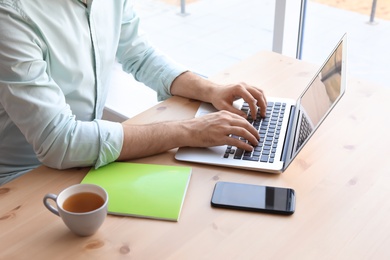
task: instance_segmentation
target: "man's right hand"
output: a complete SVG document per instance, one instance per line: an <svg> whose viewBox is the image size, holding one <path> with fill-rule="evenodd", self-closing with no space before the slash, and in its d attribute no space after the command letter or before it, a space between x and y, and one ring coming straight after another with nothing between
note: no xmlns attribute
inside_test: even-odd
<svg viewBox="0 0 390 260"><path fill-rule="evenodd" d="M231 145L245 150L250 151L257 145L260 137L256 129L244 118L236 114L226 111L220 111L183 122L183 126L187 128L188 132L191 133L188 146L199 147L207 147L223 145ZM236 137L241 137L249 142L245 142Z"/></svg>

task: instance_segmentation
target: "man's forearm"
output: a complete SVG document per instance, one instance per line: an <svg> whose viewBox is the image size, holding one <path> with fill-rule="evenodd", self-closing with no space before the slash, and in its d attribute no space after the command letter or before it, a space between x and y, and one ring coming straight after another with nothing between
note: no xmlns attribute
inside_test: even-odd
<svg viewBox="0 0 390 260"><path fill-rule="evenodd" d="M177 77L173 82L171 88L171 94L176 96L180 96L207 102L211 102L210 97L212 96L212 92L217 85L214 83L195 74L191 72L185 72Z"/></svg>
<svg viewBox="0 0 390 260"><path fill-rule="evenodd" d="M182 122L167 122L145 125L131 125L124 123L122 124L123 128L124 136L123 146L118 160L126 160L143 157L163 152L177 147L193 145L189 141L194 130L193 122L189 120ZM191 72L185 72L178 76L173 82L171 88L171 94L174 95L210 102L210 95L216 85L213 83Z"/></svg>
<svg viewBox="0 0 390 260"><path fill-rule="evenodd" d="M131 125L124 123L122 124L124 133L124 137L122 149L118 161L128 160L138 158L144 157L156 154L178 147L185 145L184 140L188 140L188 132L183 124L178 122L165 122L161 123L144 125Z"/></svg>

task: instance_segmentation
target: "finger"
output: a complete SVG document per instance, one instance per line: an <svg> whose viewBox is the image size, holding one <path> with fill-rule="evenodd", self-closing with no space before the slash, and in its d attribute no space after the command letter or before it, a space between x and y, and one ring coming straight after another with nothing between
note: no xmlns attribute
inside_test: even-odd
<svg viewBox="0 0 390 260"><path fill-rule="evenodd" d="M229 125L233 126L230 130L229 134L234 134L238 136L243 137L249 140L252 144L257 144L257 142L260 138L260 136L257 129L250 123L245 119L234 114L231 114L232 118ZM255 139L252 138L254 137Z"/></svg>
<svg viewBox="0 0 390 260"><path fill-rule="evenodd" d="M262 90L252 86L248 86L244 85L244 89L240 94L242 95L240 95L249 106L251 115L253 119L256 119L257 117L258 108L260 107L260 114L263 118L265 116L266 104L265 97Z"/></svg>
<svg viewBox="0 0 390 260"><path fill-rule="evenodd" d="M233 137L229 136L228 138L227 136L226 143L227 145L234 146L238 148L242 149L246 151L253 151L253 145L252 145L244 140L240 139L236 138L238 137Z"/></svg>
<svg viewBox="0 0 390 260"><path fill-rule="evenodd" d="M259 106L260 112L261 117L265 117L266 116L267 102L266 98L263 92L261 91L262 95L261 93L260 97L257 99L258 101L257 105Z"/></svg>
<svg viewBox="0 0 390 260"><path fill-rule="evenodd" d="M255 98L257 102L256 103L257 107L260 111L259 110L261 118L266 116L267 102L266 98L263 91L260 89L256 89L258 88L253 87L254 89L249 90L253 97Z"/></svg>
<svg viewBox="0 0 390 260"><path fill-rule="evenodd" d="M246 119L247 118L247 114L241 110L234 107L235 106L227 105L225 110L241 117L242 117Z"/></svg>
<svg viewBox="0 0 390 260"><path fill-rule="evenodd" d="M257 118L258 106L257 107L258 101L254 98L252 98L251 101L247 101L248 104L250 108L250 112L253 119L255 120Z"/></svg>
<svg viewBox="0 0 390 260"><path fill-rule="evenodd" d="M250 113L253 119L256 119L257 113L257 108L258 110L257 104L258 102L254 96L246 89L245 89L241 91L240 96L246 103L248 103L250 109ZM231 109L233 109L232 107Z"/></svg>
<svg viewBox="0 0 390 260"><path fill-rule="evenodd" d="M241 137L242 139L247 141L248 143L252 145L257 146L259 141L260 136L255 128L249 124L249 128L247 125L248 128L238 127L239 126L231 128L231 134Z"/></svg>

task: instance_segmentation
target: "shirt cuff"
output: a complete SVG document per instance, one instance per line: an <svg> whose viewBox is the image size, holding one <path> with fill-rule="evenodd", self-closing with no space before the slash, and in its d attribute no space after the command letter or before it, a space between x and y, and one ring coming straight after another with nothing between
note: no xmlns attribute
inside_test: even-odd
<svg viewBox="0 0 390 260"><path fill-rule="evenodd" d="M119 123L101 120L94 120L97 122L99 131L100 141L100 149L98 157L95 165L95 169L105 165L114 161L118 158L122 149L123 141L123 126Z"/></svg>
<svg viewBox="0 0 390 260"><path fill-rule="evenodd" d="M189 71L189 69L177 63L176 62L175 66L167 66L167 68L162 72L161 77L162 83L164 87L157 92L158 101L161 101L166 99L172 96L170 89L172 84L175 79L183 73Z"/></svg>

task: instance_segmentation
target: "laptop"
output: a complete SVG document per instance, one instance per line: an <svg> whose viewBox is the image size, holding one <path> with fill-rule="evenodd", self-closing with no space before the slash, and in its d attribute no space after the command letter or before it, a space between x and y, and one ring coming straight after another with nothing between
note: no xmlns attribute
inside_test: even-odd
<svg viewBox="0 0 390 260"><path fill-rule="evenodd" d="M301 94L297 100L267 97L267 115L264 119L259 116L254 121L250 115L249 106L241 99L233 104L248 114L248 121L259 130L260 137L259 145L249 152L228 145L205 148L183 147L178 149L175 155L176 160L182 161L207 164L273 173L280 173L284 172L341 98L345 92L346 82L346 33L337 44L321 67ZM195 116L200 116L217 111L211 104L202 103Z"/></svg>

